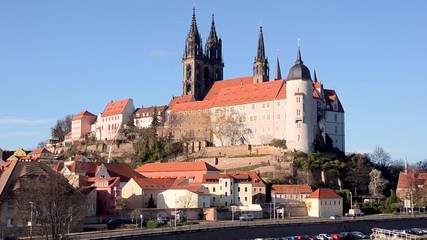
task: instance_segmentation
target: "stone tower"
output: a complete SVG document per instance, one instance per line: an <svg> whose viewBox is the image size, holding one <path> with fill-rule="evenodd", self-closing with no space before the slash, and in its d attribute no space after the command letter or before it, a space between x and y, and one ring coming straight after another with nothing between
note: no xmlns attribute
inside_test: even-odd
<svg viewBox="0 0 427 240"><path fill-rule="evenodd" d="M214 17L212 15L212 21L210 33L206 45L204 54L203 50L201 37L197 27L195 12L195 8L193 7L192 23L189 32L187 36L183 58L183 95L193 95L196 100L203 100L203 99L215 81L222 80L223 78L223 69L224 65L222 59L222 40L216 36Z"/></svg>
<svg viewBox="0 0 427 240"><path fill-rule="evenodd" d="M269 81L269 71L268 58L265 57L265 52L263 34L262 27L260 27L258 42L257 56L256 57L254 61L253 72L253 74L254 78L253 83L258 83L265 82Z"/></svg>
<svg viewBox="0 0 427 240"><path fill-rule="evenodd" d="M286 127L287 131L286 135L287 145L289 149L295 149L306 153L314 151L314 142L317 119L316 105L313 99L313 82L312 82L309 69L304 65L301 58L300 47L298 47L297 58L294 66L289 70L288 79L286 83L287 106L286 111Z"/></svg>

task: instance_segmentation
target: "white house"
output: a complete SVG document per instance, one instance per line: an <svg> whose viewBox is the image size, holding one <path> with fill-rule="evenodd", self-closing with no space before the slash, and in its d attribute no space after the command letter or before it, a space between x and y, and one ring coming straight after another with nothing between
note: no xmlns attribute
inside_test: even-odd
<svg viewBox="0 0 427 240"><path fill-rule="evenodd" d="M326 188L320 188L315 191L305 198L305 203L307 208L308 216L313 217L327 217L339 215L339 216L343 216L343 198L330 189Z"/></svg>
<svg viewBox="0 0 427 240"><path fill-rule="evenodd" d="M130 99L126 99L108 103L106 107L102 113L98 117L96 123L92 126L92 130L95 131L96 137L99 140L109 140L113 139L120 128L131 120L133 112L135 111L135 106L134 108L133 100L129 98Z"/></svg>

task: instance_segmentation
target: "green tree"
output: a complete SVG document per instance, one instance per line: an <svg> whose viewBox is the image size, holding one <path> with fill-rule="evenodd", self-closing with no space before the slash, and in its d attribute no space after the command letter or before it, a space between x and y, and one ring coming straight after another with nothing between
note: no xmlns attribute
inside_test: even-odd
<svg viewBox="0 0 427 240"><path fill-rule="evenodd" d="M147 204L147 208L156 208L156 204L155 203L152 195L151 194Z"/></svg>

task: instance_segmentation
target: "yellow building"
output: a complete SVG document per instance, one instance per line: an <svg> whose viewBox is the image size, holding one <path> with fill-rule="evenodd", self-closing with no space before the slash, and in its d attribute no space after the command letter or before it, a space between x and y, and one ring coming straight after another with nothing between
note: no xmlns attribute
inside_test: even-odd
<svg viewBox="0 0 427 240"><path fill-rule="evenodd" d="M330 189L326 188L320 188L315 191L305 198L305 203L307 208L308 216L313 217L324 217L337 216L335 215L342 216L343 214L343 200L340 196Z"/></svg>

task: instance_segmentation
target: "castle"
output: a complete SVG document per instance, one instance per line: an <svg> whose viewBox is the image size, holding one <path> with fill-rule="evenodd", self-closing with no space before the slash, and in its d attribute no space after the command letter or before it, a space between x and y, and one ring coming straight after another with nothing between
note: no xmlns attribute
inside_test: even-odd
<svg viewBox="0 0 427 240"><path fill-rule="evenodd" d="M282 79L279 60L276 61L276 71L274 79L270 80L269 62L265 53L263 29L259 29L258 46L253 65L253 75L223 81L224 63L222 57L222 41L217 35L213 15L209 36L204 47L198 29L194 7L191 24L186 40L182 62L183 66L182 95L172 98L168 105L157 108L135 108L131 98L108 103L103 112L96 116L85 110L74 117L72 124L72 132L66 136L66 141L79 141L92 132L98 140L110 140L115 138L119 129L130 121L140 128L148 127L151 122L153 109L161 110L156 113L164 126L161 130L163 135L167 134L170 139L180 140L190 144L190 151L197 151L206 145L225 146L242 144L255 145L267 144L274 140L286 140L286 148L308 153L323 148L336 148L345 152L345 132L344 109L335 91L331 89L325 89L314 72L312 77L310 71L303 63L299 45L295 65L291 67L286 78Z"/></svg>
<svg viewBox="0 0 427 240"><path fill-rule="evenodd" d="M254 63L252 76L223 80L222 40L217 35L213 15L210 32L203 52L202 40L197 27L195 9L193 8L192 22L187 37L182 61L183 65L182 96L174 97L170 101L167 112L166 123L170 130L170 134L176 139L184 139L193 141L208 142L216 146L226 145L247 144L257 145L270 143L273 139L286 140L287 148L307 152L312 152L319 147L330 146L345 152L345 132L344 109L335 91L331 89L325 89L322 82L318 81L315 71L311 76L310 70L303 64L299 45L295 65L291 67L286 78L282 79L280 67L278 58L274 80L270 80L268 59L265 54L264 40L262 26L259 31L258 48Z"/></svg>

